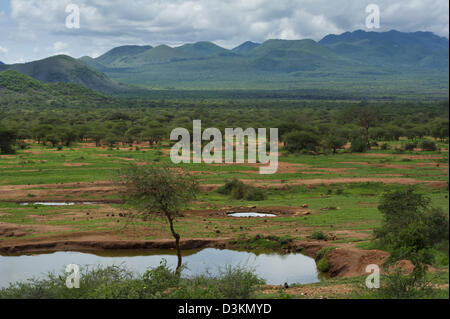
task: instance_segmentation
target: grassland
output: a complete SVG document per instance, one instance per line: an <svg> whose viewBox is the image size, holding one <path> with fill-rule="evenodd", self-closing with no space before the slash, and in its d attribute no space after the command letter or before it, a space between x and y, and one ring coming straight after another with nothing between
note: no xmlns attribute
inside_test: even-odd
<svg viewBox="0 0 450 319"><path fill-rule="evenodd" d="M248 232L245 228L252 228L251 233L265 232L291 236L303 240L314 230L345 232L337 236L340 242L364 240L368 238L372 229L378 225L380 218L377 207L380 195L385 191L414 185L432 199L433 204L448 211L448 152L423 152L419 151L401 154L390 151L374 150L368 153L356 154L345 152L335 155L321 155L281 156L278 174L259 176L256 164L229 165L185 164L184 168L192 171L199 176L203 191L189 209L197 212L180 219L178 226L183 238L218 237L236 237ZM117 169L131 163L159 165L169 161L165 148L149 148L141 145L138 152L133 148L122 148L118 149L96 148L88 144L78 144L60 151L33 143L32 149L21 151L14 155L0 156L0 208L2 212L0 222L49 226L62 226L67 232L88 230L102 232L110 232L120 227L123 238L136 235L140 239L165 236L170 237L163 221L145 222L122 218L117 222L117 215L124 209L112 180ZM233 178L264 188L267 195L267 200L255 202L234 199L216 192L216 188ZM205 213L249 206L255 206L259 209L267 209L293 212L266 221L257 219L237 219L215 216L202 223ZM18 202L36 202L41 201L101 201L95 205L81 205L61 207L47 207L21 206ZM33 232L26 236L40 236ZM129 228L141 229L136 233ZM308 209L300 209L305 203ZM441 144L442 149L449 146ZM243 232L237 225L244 227ZM5 242L11 239L1 238Z"/></svg>
<svg viewBox="0 0 450 319"><path fill-rule="evenodd" d="M183 169L192 171L200 179L201 193L177 221L176 228L183 239L204 239L227 243L237 248L281 250L286 246L262 240L247 244L256 236L265 235L296 242L315 242L308 237L321 230L330 239L322 245L363 249L373 248L370 244L373 229L380 224L381 216L377 208L380 197L386 191L413 186L431 198L433 205L449 211L448 191L448 144L438 143L440 150L435 152L414 151L398 153L394 147L401 142L390 142L390 150L373 149L366 153L354 153L344 150L335 155L286 155L281 147L279 170L275 175L258 175L258 164L209 165L205 164L184 164ZM140 165L162 165L170 162L167 145L152 148L144 144L117 148L97 147L89 143L80 143L60 150L29 141L31 148L9 155L0 155L0 247L12 247L29 244L63 241L113 241L172 240L166 221L159 219L131 218L129 210L122 202L113 180L118 169L132 163ZM311 288L311 297L319 298L327 295L338 298L355 297L352 284L358 279L334 279L320 284L281 291L271 286L261 292L261 297L305 298ZM263 189L268 199L261 201L236 200L215 190L233 177ZM256 211L277 213L277 217L248 219L226 217L227 211ZM44 201L75 202L79 205L51 207L30 204L25 206L19 203ZM435 265L437 270L448 274L448 256Z"/></svg>

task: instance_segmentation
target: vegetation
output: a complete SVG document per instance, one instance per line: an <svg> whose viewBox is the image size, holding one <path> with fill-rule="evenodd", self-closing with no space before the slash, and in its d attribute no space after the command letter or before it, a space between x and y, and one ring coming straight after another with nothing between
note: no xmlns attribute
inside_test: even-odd
<svg viewBox="0 0 450 319"><path fill-rule="evenodd" d="M430 207L430 200L412 189L387 193L383 197L379 209L383 216L382 226L375 230L375 237L391 254L385 267L396 268L393 272L388 270L389 274L385 278L385 284L375 293L384 298L416 298L431 293L431 289L426 278L426 272L429 264L434 263L434 249L440 247L447 247L447 259L448 257L449 223L448 216L440 209ZM395 263L404 259L412 261L414 268L411 274L405 274Z"/></svg>
<svg viewBox="0 0 450 319"><path fill-rule="evenodd" d="M275 249L275 250L283 248L287 248L292 241L292 238L289 236L274 236L272 235L266 236L258 234L256 236L250 237L244 235L235 240L231 240L230 244L237 248L242 249L256 250L259 249Z"/></svg>
<svg viewBox="0 0 450 319"><path fill-rule="evenodd" d="M355 113L355 102L337 101L313 101L265 98L262 92L257 99L252 99L241 92L242 97L231 100L217 98L204 100L182 99L162 100L107 97L96 92L73 84L44 84L13 71L0 72L0 127L14 133L18 141L33 139L53 147L66 147L78 142L93 142L98 147L105 145L111 148L145 142L152 146L167 142L172 129L178 127L192 128L192 119L201 119L203 127L216 127L224 134L226 127L278 127L280 139L285 143L285 149L292 153L304 153L319 154L344 152L346 143L351 143L351 152L362 152L367 150L367 136L371 146L382 142L397 140L402 136L407 137L409 143L415 143L425 151L432 151L440 147L432 138L437 139L443 144L448 138L448 101L420 103L402 102L361 102L357 109L377 109L376 115L363 113L370 119L354 121L351 114Z"/></svg>
<svg viewBox="0 0 450 319"><path fill-rule="evenodd" d="M176 218L180 216L180 209L190 202L189 201L195 198L197 190L197 182L195 177L184 172L177 172L167 167L162 168L149 166L145 167L140 167L132 164L130 167L120 170L118 179L119 185L123 187L123 196L128 203L136 208L140 213L145 215L158 214L164 216L169 224L172 235L175 240L175 246L177 251L178 261L176 272L181 271L182 259L180 244L180 235L174 230L174 222Z"/></svg>
<svg viewBox="0 0 450 319"><path fill-rule="evenodd" d="M175 272L163 265L141 276L120 268L85 270L81 291L68 291L59 275L16 285L0 291L0 297L61 298L229 298L267 297L272 295L256 288L260 282L249 270L226 269L220 276L183 277L179 238L232 238L229 245L238 249L287 251L293 240L327 240L330 245L317 253L317 266L324 272L330 267L326 254L340 244L390 251L393 269L399 259L410 259L416 266L412 277L393 271L382 279L382 290L364 297L448 297L448 292L429 288L431 282L441 285L448 283L448 100L447 79L435 82L440 88L427 84L441 71L420 71L422 82L411 85L408 72L395 74L395 87L384 82L372 82L374 90L367 93L367 83L346 87L347 81L338 82L336 89L308 89L307 85L325 84L320 69L286 72L290 66L307 67L295 63L299 53L310 52L332 62L341 45L361 45L341 38L339 42L322 43L326 50L311 42L270 41L261 46L250 43L239 50L240 57L226 56L236 62L255 49L251 69L266 68L248 76L273 74L268 89L208 89L180 90L170 88L153 90L138 96L106 96L77 84L63 83L45 84L12 70L0 72L0 183L2 187L0 205L0 222L20 229L0 233L0 243L13 243L17 240L56 239L86 232L128 240L175 239L179 261ZM256 165L184 164L169 168L170 131L177 127L192 128L192 119L201 119L203 128L216 127L223 133L226 127L275 127L279 129L280 144L279 171L273 175L259 175ZM203 54L202 59L177 61L171 60L152 67L144 76L179 63L191 67L220 60L225 51L206 43L184 47L184 54ZM260 209L279 207L282 213L270 218L230 218L217 213L237 207L255 207L255 200ZM69 207L24 206L17 203L40 200L79 201L96 201L94 205L76 205ZM123 48L152 63L171 50L163 47L147 55L149 48ZM318 286L364 282L361 278L337 278L322 281ZM120 63L121 50L115 50L113 55L104 56L97 66ZM107 183L116 175L126 194L121 194ZM289 56L286 63L277 58L265 59L275 51ZM206 70L190 83L201 86L201 77L212 75ZM278 295L303 298L299 290ZM239 88L256 86L242 78ZM356 82L368 75L359 73L349 78ZM439 269L437 273L426 272L428 263ZM369 242L373 229L377 229L375 242ZM170 73L159 83L170 83ZM283 75L274 71L278 67L286 69ZM272 79L285 88L272 87ZM416 192L408 189L411 184L417 184ZM374 72L370 67L360 72ZM220 56L205 57L212 52ZM126 73L113 78L126 78ZM180 71L180 87L184 80ZM205 186L197 192L197 184ZM420 59L415 64L426 63Z"/></svg>
<svg viewBox="0 0 450 319"><path fill-rule="evenodd" d="M234 199L240 200L243 199L249 201L261 201L267 198L263 190L257 188L249 185L247 185L237 179L232 180L227 182L221 187L217 191L218 193L226 195L230 195Z"/></svg>
<svg viewBox="0 0 450 319"><path fill-rule="evenodd" d="M413 91L425 94L417 94L417 98L435 98L432 93L438 93L440 97L448 97L448 82L446 70L448 66L448 40L429 33L405 33L394 31L379 33L357 31L340 35L330 35L318 42L307 40L288 41L284 40L269 40L259 44L248 42L232 50L227 50L209 42L200 42L173 48L163 45L157 47L141 46L125 46L116 48L95 59L85 57L81 61L123 83L133 84L153 89L179 89L238 90L247 89L269 90L278 89L277 96L296 93L302 90L305 94L302 98L310 98L318 94L326 98L357 99L366 98L372 94L389 98L399 95L405 96ZM334 89L317 89L318 85ZM380 51L390 53L386 55L380 55Z"/></svg>
<svg viewBox="0 0 450 319"><path fill-rule="evenodd" d="M308 238L316 240L326 240L324 241L328 240L328 236L321 231L315 231L313 234L308 237Z"/></svg>
<svg viewBox="0 0 450 319"><path fill-rule="evenodd" d="M16 132L11 129L7 129L3 128L0 125L0 154L9 154L14 153L13 145L16 143L17 135L16 137Z"/></svg>
<svg viewBox="0 0 450 319"><path fill-rule="evenodd" d="M50 273L43 279L31 279L26 282L15 283L6 288L0 289L0 299L156 299L248 299L254 297L257 288L265 283L251 271L238 267L227 266L219 270L219 274L215 276L208 274L186 278L182 277L181 273L172 271L163 260L159 266L149 270L142 275L138 275L123 267L114 266L104 267L86 267L81 270L80 283L80 289L67 289L66 284L66 276L64 272L60 274Z"/></svg>

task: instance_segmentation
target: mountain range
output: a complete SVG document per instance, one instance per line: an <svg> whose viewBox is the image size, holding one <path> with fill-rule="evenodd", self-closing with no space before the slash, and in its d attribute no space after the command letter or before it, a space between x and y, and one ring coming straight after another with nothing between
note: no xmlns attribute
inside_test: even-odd
<svg viewBox="0 0 450 319"><path fill-rule="evenodd" d="M382 93L390 93L411 91L417 93L426 92L448 96L449 40L429 32L405 33L393 30L386 32L367 32L359 30L338 35L329 35L317 42L313 40L268 40L262 43L246 42L230 50L206 41L174 47L160 45L155 47L148 45L144 46L132 45L117 47L96 58L86 56L77 60L67 56L55 56L43 60L22 64L0 65L0 70L16 70L46 83L62 81L74 83L106 93L126 92L132 90L131 85L145 89L174 89L179 90L190 89L282 89L287 90L329 88L358 91L370 90Z"/></svg>

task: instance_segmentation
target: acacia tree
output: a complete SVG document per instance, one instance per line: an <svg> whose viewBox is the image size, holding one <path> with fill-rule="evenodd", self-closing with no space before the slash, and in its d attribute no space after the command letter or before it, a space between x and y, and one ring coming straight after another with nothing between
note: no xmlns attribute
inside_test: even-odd
<svg viewBox="0 0 450 319"><path fill-rule="evenodd" d="M175 231L174 224L177 217L180 217L180 210L195 197L198 189L198 184L195 177L183 171L179 171L166 167L143 166L132 165L119 171L118 181L121 187L123 196L127 203L133 206L137 210L139 215L147 216L151 215L164 217L168 222L172 236L174 237L178 260L176 271L177 273L181 270L182 260L180 245L180 235Z"/></svg>
<svg viewBox="0 0 450 319"><path fill-rule="evenodd" d="M364 100L357 106L351 107L343 111L339 116L341 124L354 123L361 127L362 134L366 144L369 148L370 144L370 137L369 130L382 120L382 114L376 109L372 106L368 105Z"/></svg>
<svg viewBox="0 0 450 319"><path fill-rule="evenodd" d="M10 154L14 153L13 144L16 142L17 134L14 130L4 128L0 127L0 154Z"/></svg>

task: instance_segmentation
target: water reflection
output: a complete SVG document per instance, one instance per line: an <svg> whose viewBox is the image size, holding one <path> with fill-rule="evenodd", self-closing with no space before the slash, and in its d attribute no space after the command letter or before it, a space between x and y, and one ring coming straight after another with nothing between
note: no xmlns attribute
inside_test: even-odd
<svg viewBox="0 0 450 319"><path fill-rule="evenodd" d="M292 254L282 255L274 253L263 253L257 254L248 252L208 248L198 251L185 251L183 261L187 266L183 276L202 274L208 271L212 274L217 274L219 269L227 265L238 265L253 268L258 275L266 280L268 284L278 285L286 283L312 283L320 281L314 259L301 254ZM112 255L105 254L101 255L97 254L73 252L59 252L29 256L0 256L0 286L5 288L10 282L22 281L34 276L41 276L51 271L63 271L68 264L89 265L123 265L139 273L143 273L150 267L157 267L163 258L167 260L168 265L175 268L177 260L174 251L148 251L144 254L141 250L138 255L124 255L117 252Z"/></svg>

